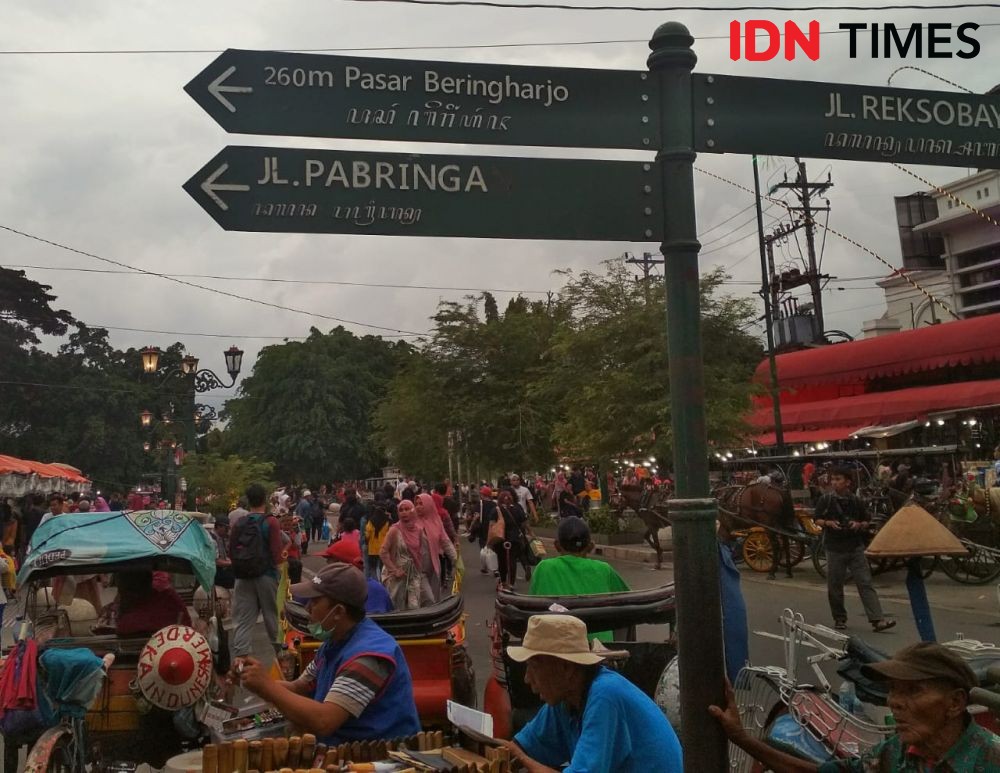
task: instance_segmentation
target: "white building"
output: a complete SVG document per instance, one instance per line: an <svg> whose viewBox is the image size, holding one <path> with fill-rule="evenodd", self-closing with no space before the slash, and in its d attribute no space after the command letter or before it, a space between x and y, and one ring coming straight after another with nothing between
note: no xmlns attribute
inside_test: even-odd
<svg viewBox="0 0 1000 773"><path fill-rule="evenodd" d="M983 170L941 187L943 192L933 190L895 199L904 268L877 283L885 293L887 311L881 318L864 322L862 329L865 338L917 328L939 321L950 321L953 317L928 299L901 276L905 273L963 319L1000 311L1000 227L957 201L966 202L993 220L1000 220L1000 170Z"/></svg>

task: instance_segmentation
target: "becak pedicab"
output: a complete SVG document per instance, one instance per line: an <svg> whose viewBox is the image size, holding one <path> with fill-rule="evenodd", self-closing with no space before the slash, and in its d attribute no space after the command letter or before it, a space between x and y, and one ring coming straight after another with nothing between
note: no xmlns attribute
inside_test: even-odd
<svg viewBox="0 0 1000 773"><path fill-rule="evenodd" d="M665 699L661 694L673 677L667 669L675 668L676 645L674 641L675 601L673 583L649 589L614 593L567 596L529 596L510 591L498 591L491 629L491 658L494 666L484 689L483 710L493 717L493 735L498 738L512 738L538 711L542 703L524 682L526 664L512 660L507 653L508 646L520 645L531 616L556 611L577 617L585 623L590 634L612 630L612 642L594 642L595 649L603 648L611 652L604 664L618 671L663 707ZM637 626L668 625L664 637L649 641L639 641Z"/></svg>
<svg viewBox="0 0 1000 773"><path fill-rule="evenodd" d="M105 664L107 678L92 705L75 698L66 700L67 713L79 721L64 721L44 733L29 754L32 770L79 770L79 765L66 763L67 758L81 759L79 749L83 748L88 764L95 765L95 746L101 759L135 763L147 762L156 769L205 734L198 718L221 685L216 679L229 665L225 632L214 610L215 549L197 514L165 510L71 514L51 519L38 528L18 577L24 620L24 637L36 642L42 667L48 653L92 653ZM103 578L117 589L117 598L101 610L73 595L70 577ZM188 610L197 587L210 599L191 620ZM63 577L61 596L48 586ZM42 685L50 674L40 673Z"/></svg>

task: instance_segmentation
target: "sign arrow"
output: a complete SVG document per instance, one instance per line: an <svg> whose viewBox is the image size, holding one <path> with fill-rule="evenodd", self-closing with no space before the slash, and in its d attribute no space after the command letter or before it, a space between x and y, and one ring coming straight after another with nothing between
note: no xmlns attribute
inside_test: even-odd
<svg viewBox="0 0 1000 773"><path fill-rule="evenodd" d="M229 163L223 163L205 180L200 184L200 188L204 192L224 211L228 211L229 207L217 194L216 191L250 191L250 186L245 184L219 183L214 183L218 178L227 171L229 167Z"/></svg>
<svg viewBox="0 0 1000 773"><path fill-rule="evenodd" d="M405 236L582 240L648 242L663 240L662 180L655 164L647 162L370 152L274 147L232 146L225 148L184 183L184 190L226 231Z"/></svg>
<svg viewBox="0 0 1000 773"><path fill-rule="evenodd" d="M235 107L222 93L253 93L253 88L249 86L228 86L222 85L236 70L236 66L231 66L207 86L209 93L217 99L229 112L234 113L237 111Z"/></svg>
<svg viewBox="0 0 1000 773"><path fill-rule="evenodd" d="M187 83L183 89L227 132L241 134L463 144L612 148L626 148L653 151L660 146L659 78L650 72L391 59L228 49Z"/></svg>

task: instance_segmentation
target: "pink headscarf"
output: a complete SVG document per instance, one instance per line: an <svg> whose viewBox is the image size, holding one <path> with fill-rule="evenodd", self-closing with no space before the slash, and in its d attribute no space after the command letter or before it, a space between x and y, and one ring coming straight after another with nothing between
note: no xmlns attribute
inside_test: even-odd
<svg viewBox="0 0 1000 773"><path fill-rule="evenodd" d="M419 565L421 554L421 537L424 533L424 530L421 519L415 517L408 525L401 518L392 528L396 529L400 534L415 563ZM406 500L402 500L399 505L399 510L412 509L413 505Z"/></svg>
<svg viewBox="0 0 1000 773"><path fill-rule="evenodd" d="M101 496L97 496L94 501L94 512L110 512L109 506L106 500Z"/></svg>
<svg viewBox="0 0 1000 773"><path fill-rule="evenodd" d="M418 514L418 518L427 534L432 562L436 574L440 576L440 562L439 557L440 547L447 538L431 494L423 493L417 496L422 504L422 515Z"/></svg>

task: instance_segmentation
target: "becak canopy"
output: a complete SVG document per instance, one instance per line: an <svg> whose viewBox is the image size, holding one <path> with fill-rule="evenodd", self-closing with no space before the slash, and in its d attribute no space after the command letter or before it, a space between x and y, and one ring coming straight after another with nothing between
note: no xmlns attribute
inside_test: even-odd
<svg viewBox="0 0 1000 773"><path fill-rule="evenodd" d="M18 577L18 587L25 587L30 580L69 574L100 574L132 569L155 570L195 575L201 587L209 590L214 586L215 568L215 549L213 540L201 525L197 514L168 510L73 513L52 517L39 526L34 533Z"/></svg>

